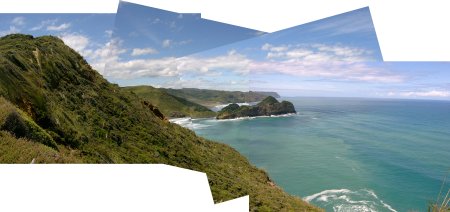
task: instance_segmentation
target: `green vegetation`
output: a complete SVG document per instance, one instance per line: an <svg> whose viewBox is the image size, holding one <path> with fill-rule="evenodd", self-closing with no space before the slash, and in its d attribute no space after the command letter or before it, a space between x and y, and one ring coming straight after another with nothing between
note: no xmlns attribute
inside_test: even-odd
<svg viewBox="0 0 450 212"><path fill-rule="evenodd" d="M59 151L39 143L34 142L27 139L21 138L17 138L13 135L8 132L4 131L0 131L0 162L3 163L70 163L79 163L83 162L80 160L79 151L75 150L71 150L63 147L59 147Z"/></svg>
<svg viewBox="0 0 450 212"><path fill-rule="evenodd" d="M43 144L53 148L57 149L56 143L50 135L22 111L14 106L2 97L0 95L0 130L4 130L13 133L16 137L27 138L32 140Z"/></svg>
<svg viewBox="0 0 450 212"><path fill-rule="evenodd" d="M279 101L275 98L271 96L268 97L264 99L256 105L270 105L279 103Z"/></svg>
<svg viewBox="0 0 450 212"><path fill-rule="evenodd" d="M231 91L209 90L205 89L187 88L181 89L162 89L166 92L175 96L189 100L189 101L209 107L212 107L217 105L230 103L253 102L257 102L262 100L268 96L272 96L279 97L278 93L272 92L257 92L249 91L251 92Z"/></svg>
<svg viewBox="0 0 450 212"><path fill-rule="evenodd" d="M280 102L272 96L269 96L254 106L240 106L237 104L231 104L225 107L220 111L218 113L216 119L231 119L241 117L269 116L272 115L280 115L292 113L296 113L294 106L291 102L285 101Z"/></svg>
<svg viewBox="0 0 450 212"><path fill-rule="evenodd" d="M320 210L296 197L289 195L276 186L270 179L267 173L251 165L248 160L228 145L217 143L197 136L194 132L171 123L159 117L136 95L106 81L76 52L65 45L60 39L50 36L36 37L17 34L0 38L0 94L5 100L1 99L2 123L18 123L32 134L19 134L24 136L20 139L15 128L5 127L0 133L0 163L30 163L34 158L36 163L161 163L199 171L207 173L215 203L250 194L250 207L252 211L316 211ZM57 148L51 148L49 144L32 135L36 132L49 137L57 144ZM39 127L33 128L33 123Z"/></svg>
<svg viewBox="0 0 450 212"><path fill-rule="evenodd" d="M450 200L450 188L447 189L447 191L446 192L447 185L447 179L450 173L450 169L445 176L442 182L442 184L437 198L436 201L431 202L428 207L428 212L446 212L450 211L450 204L449 206Z"/></svg>
<svg viewBox="0 0 450 212"><path fill-rule="evenodd" d="M165 116L170 117L179 117L188 116L196 118L213 117L215 116L215 112L212 111L206 107L179 97L170 94L166 92L162 89L155 88L151 86L134 86L130 87L125 87L121 89L132 92L143 99L157 106L162 112Z"/></svg>

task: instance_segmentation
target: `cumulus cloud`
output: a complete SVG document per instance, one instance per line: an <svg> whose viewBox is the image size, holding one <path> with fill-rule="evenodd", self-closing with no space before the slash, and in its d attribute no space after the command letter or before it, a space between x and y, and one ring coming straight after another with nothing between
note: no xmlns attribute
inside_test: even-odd
<svg viewBox="0 0 450 212"><path fill-rule="evenodd" d="M153 54L157 54L158 52L158 51L152 48L135 48L134 50L133 48L131 55L133 56L137 56Z"/></svg>
<svg viewBox="0 0 450 212"><path fill-rule="evenodd" d="M83 35L77 34L66 33L59 36L64 42L64 43L72 48L78 52L81 53L85 50L89 43L89 38ZM86 55L81 54L84 56Z"/></svg>
<svg viewBox="0 0 450 212"><path fill-rule="evenodd" d="M220 74L224 72L235 74L238 76L250 73L255 74L281 74L290 75L296 77L315 77L339 80L359 81L381 83L397 83L406 80L403 76L389 71L383 67L374 66L366 62L349 60L350 59L366 53L364 50L340 46L335 46L315 45L314 49L301 49L288 46L274 46L267 44L260 48L273 54L282 54L284 55L278 56L279 60L267 60L259 61L248 58L248 57L233 50L224 55L209 57L190 56L179 58L170 57L157 59L133 59L125 61L121 61L117 55L114 60L109 59L108 65L104 72L105 76L109 76L121 79L128 79L140 77L178 77L184 74L203 76ZM139 50L133 49L134 55L145 52L144 50ZM337 56L342 60L335 59Z"/></svg>
<svg viewBox="0 0 450 212"><path fill-rule="evenodd" d="M11 22L11 24L17 26L21 26L25 25L25 18L23 17L15 17Z"/></svg>
<svg viewBox="0 0 450 212"><path fill-rule="evenodd" d="M267 60L261 61L256 61L252 62L249 68L254 73L278 73L301 77L318 77L335 79L340 80L349 80L373 82L393 83L403 81L404 77L379 67L370 65L367 61L371 61L371 56L372 52L365 49L340 45L311 44L307 45L274 45L266 43L261 46L261 50L267 52L266 57Z"/></svg>
<svg viewBox="0 0 450 212"><path fill-rule="evenodd" d="M450 91L444 90L431 90L429 91L410 91L394 92L390 92L389 91L388 96L392 96L411 97L450 97Z"/></svg>
<svg viewBox="0 0 450 212"><path fill-rule="evenodd" d="M47 26L46 30L47 29L49 31L63 31L69 28L70 28L71 24L69 23L62 23L64 24L56 25L51 25Z"/></svg>
<svg viewBox="0 0 450 212"><path fill-rule="evenodd" d="M232 51L225 55L208 58L203 58L191 56L178 58L170 57L155 59L139 59L124 61L120 61L118 60L112 61L106 66L105 75L122 79L127 79L141 77L174 77L181 76L182 74L217 75L218 70L222 70L233 71L238 74L244 74L249 71L244 67L248 67L250 60L243 55L242 55Z"/></svg>
<svg viewBox="0 0 450 212"><path fill-rule="evenodd" d="M119 59L120 55L126 52L126 50L121 48L121 41L117 39L111 39L107 42L103 44L92 43L88 37L84 35L75 33L64 33L59 36L65 43L67 45L75 50L88 60L90 61L92 67L100 73L104 75L104 71L106 64L115 64Z"/></svg>
<svg viewBox="0 0 450 212"><path fill-rule="evenodd" d="M1 31L0 32L0 36L4 36L9 34L20 33L21 31L22 26L25 25L25 18L23 17L16 17L12 19L10 23L12 23L11 24L8 29Z"/></svg>
<svg viewBox="0 0 450 212"><path fill-rule="evenodd" d="M20 31L20 29L18 27L14 26L10 26L9 29L2 31L0 31L0 36L4 36L10 34L19 33Z"/></svg>
<svg viewBox="0 0 450 212"><path fill-rule="evenodd" d="M108 63L109 64L114 64L118 63L121 54L123 54L127 52L127 50L120 47L122 42L123 41L121 41L117 39L111 39L106 43L95 49L89 49L84 51L84 55L82 54L84 56L88 58L92 61L93 61L91 65L96 70L103 75L107 75L107 73L105 73L105 69Z"/></svg>

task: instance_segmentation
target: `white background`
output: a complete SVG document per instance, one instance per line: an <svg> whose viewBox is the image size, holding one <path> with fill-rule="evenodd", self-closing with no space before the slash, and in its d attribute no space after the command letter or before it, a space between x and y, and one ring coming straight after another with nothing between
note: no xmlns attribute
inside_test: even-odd
<svg viewBox="0 0 450 212"><path fill-rule="evenodd" d="M121 211L156 209L163 211L189 211L212 210L212 201L205 174L158 165L52 165L48 166L34 165L1 165L0 170L0 211L40 211L44 209L59 209L61 211ZM367 6L370 8L384 59L388 61L450 61L450 14L447 0L414 0L404 1L372 0L317 0L313 1L285 0L262 1L252 0L129 0L133 2L178 12L202 12L202 17L268 32L272 32ZM0 13L116 13L118 0L0 0ZM225 211L248 211L248 196L232 202L222 204L216 208Z"/></svg>

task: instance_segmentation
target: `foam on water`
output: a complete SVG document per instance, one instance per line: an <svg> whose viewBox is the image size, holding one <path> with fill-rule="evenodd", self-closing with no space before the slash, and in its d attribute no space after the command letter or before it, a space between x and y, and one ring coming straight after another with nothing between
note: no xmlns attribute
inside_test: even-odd
<svg viewBox="0 0 450 212"><path fill-rule="evenodd" d="M362 189L354 191L347 189L331 189L329 190L325 190L315 194L305 197L304 200L308 202L315 203L319 203L325 206L331 206L335 212L349 212L354 211L371 212L375 212L382 208L387 211L398 212L395 209L378 198L374 191L367 189Z"/></svg>
<svg viewBox="0 0 450 212"><path fill-rule="evenodd" d="M205 128L211 126L209 125L202 124L198 123L195 123L196 119L192 119L191 117L185 117L187 118L182 118L170 119L169 121L173 123L177 124L183 127L194 130L199 129Z"/></svg>
<svg viewBox="0 0 450 212"><path fill-rule="evenodd" d="M258 118L274 118L285 117L289 117L297 115L297 113L290 113L286 114L278 115L262 116L256 116L252 117L246 116L248 117L242 117L231 119L220 119L218 120L214 119L214 120L222 122L225 121L237 121L246 120L250 120Z"/></svg>
<svg viewBox="0 0 450 212"><path fill-rule="evenodd" d="M170 119L169 121L171 122L190 129L200 129L205 128L212 125L203 124L203 123L226 122L231 122L247 120L251 120L257 118L274 118L285 117L289 117L297 115L297 113L287 113L289 114L277 115L264 116L248 117L242 117L231 119L220 119L210 118L194 119L190 117L178 118Z"/></svg>

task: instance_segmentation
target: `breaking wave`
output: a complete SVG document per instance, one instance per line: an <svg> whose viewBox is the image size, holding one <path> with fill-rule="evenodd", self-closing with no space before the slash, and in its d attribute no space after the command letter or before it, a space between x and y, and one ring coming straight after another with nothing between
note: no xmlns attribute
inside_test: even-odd
<svg viewBox="0 0 450 212"><path fill-rule="evenodd" d="M304 198L305 201L314 203L322 207L332 207L334 212L351 212L355 211L362 212L369 212L386 211L397 212L395 209L378 198L374 191L367 189L362 189L354 191L347 189L332 189L330 190L325 190L315 194L308 196Z"/></svg>
<svg viewBox="0 0 450 212"><path fill-rule="evenodd" d="M180 118L170 119L169 121L173 123L177 124L183 127L194 130L196 129L200 129L205 128L211 126L209 125L197 123L194 123L193 120L196 120L190 117L186 117L184 118Z"/></svg>
<svg viewBox="0 0 450 212"><path fill-rule="evenodd" d="M194 119L190 117L178 118L168 120L172 123L174 123L186 128L194 130L197 129L201 129L214 125L214 123L223 122L232 122L237 121L250 120L260 118L271 118L288 117L298 115L297 113L291 113L287 114L279 115L264 116L246 117L242 117L231 119L224 119L206 118L202 118Z"/></svg>

